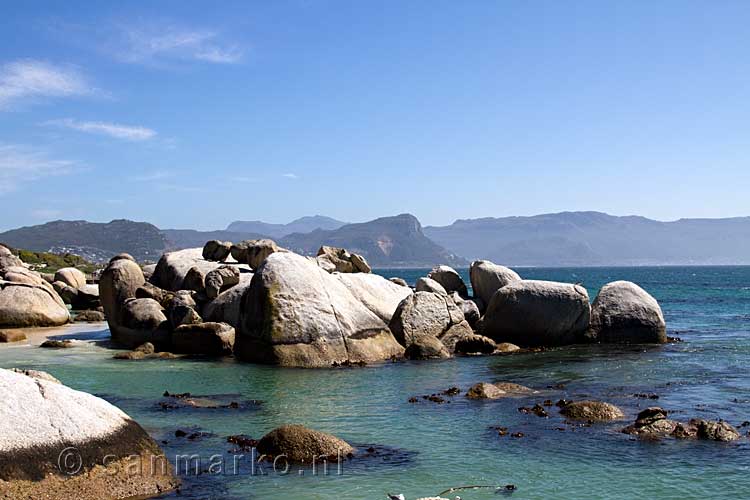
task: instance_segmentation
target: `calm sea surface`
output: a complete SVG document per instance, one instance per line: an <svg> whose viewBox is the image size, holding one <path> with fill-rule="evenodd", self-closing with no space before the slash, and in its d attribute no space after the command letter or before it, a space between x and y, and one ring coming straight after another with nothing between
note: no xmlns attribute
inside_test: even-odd
<svg viewBox="0 0 750 500"><path fill-rule="evenodd" d="M750 267L665 267L661 268L622 268L518 269L524 278L579 282L588 288L592 300L603 283L624 278L638 283L658 299L664 311L670 336L680 336L684 342L655 348L576 346L532 354L425 362L391 363L363 368L319 370L284 369L225 361L187 360L125 362L111 359L112 351L96 344L108 337L108 331L97 329L76 336L93 340L79 348L53 351L24 345L0 348L0 367L31 367L48 371L69 386L101 396L122 408L159 440L172 461L175 454L195 454L203 457L202 474L183 474L183 489L173 498L292 499L384 499L386 492L406 494L407 499L433 495L453 486L516 484L514 499L587 498L750 498L750 439L728 444L664 440L658 443L640 442L618 431L644 407L656 404L673 411L675 419L722 418L737 426L750 419ZM329 476L292 467L288 474L266 468L267 475L250 475L249 460L233 458L225 436L242 433L256 438L283 423L299 423L334 433L355 445L376 448L375 456L344 463L341 472L329 464ZM621 406L628 416L627 422L586 427L566 426L553 406L547 419L520 413L518 407L560 398L605 400ZM514 381L541 391L529 398L484 402L468 401L460 395L443 404L407 401L411 396L435 393L456 385L463 390L478 381ZM212 396L243 403L240 409L161 409L163 391ZM428 270L379 270L385 277L400 276L412 283ZM464 499L502 498L491 489L457 492ZM198 439L175 438L175 429L204 432ZM491 426L502 426L524 437L498 436ZM641 392L659 395L658 401L634 397ZM247 400L262 400L261 406L243 405Z"/></svg>

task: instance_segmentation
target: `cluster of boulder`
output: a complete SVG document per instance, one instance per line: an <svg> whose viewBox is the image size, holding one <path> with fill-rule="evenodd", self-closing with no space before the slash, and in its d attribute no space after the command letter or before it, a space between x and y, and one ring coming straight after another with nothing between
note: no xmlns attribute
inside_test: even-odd
<svg viewBox="0 0 750 500"><path fill-rule="evenodd" d="M85 273L76 268L70 267L60 269L53 274L33 271L7 248L0 244L0 328L22 328L60 326L68 323L71 319L70 309L76 321L103 321L104 317L99 300L98 285L87 284ZM16 336L19 340L25 337L20 334Z"/></svg>
<svg viewBox="0 0 750 500"><path fill-rule="evenodd" d="M0 245L0 328L20 328L27 327L60 326L70 321L70 315L65 303L53 286L40 273L30 270L19 258L12 254L8 248Z"/></svg>
<svg viewBox="0 0 750 500"><path fill-rule="evenodd" d="M667 341L663 315L657 302L636 284L618 281L605 286L591 307L587 291L580 285L523 279L511 269L485 261L473 262L470 272L472 295L459 273L447 266L437 266L412 289L404 281L373 275L364 257L340 248L322 246L315 257L297 255L266 239L237 243L210 241L203 247L166 253L147 275L127 254L114 257L100 277L101 300L114 341L131 348L149 342L159 350L190 354L233 355L244 360L288 366L321 367L380 361L405 357L411 359L447 358L457 354L486 354L511 352L522 347L554 346L584 342L660 343Z"/></svg>

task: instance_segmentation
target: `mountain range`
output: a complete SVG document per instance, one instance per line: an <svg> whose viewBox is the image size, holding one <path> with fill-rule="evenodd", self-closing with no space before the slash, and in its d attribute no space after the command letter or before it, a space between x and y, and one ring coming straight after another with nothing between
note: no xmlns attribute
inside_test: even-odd
<svg viewBox="0 0 750 500"><path fill-rule="evenodd" d="M211 238L234 242L248 239L273 238L282 246L307 255L314 254L321 245L341 246L363 255L375 267L425 267L443 263L458 267L467 265L473 259L481 258L512 266L722 265L750 263L750 217L715 219L686 219L664 222L637 216L618 217L598 212L564 212L525 217L486 218L457 220L451 225L422 227L416 216L405 214L350 224L322 216L303 217L287 224L271 224L258 221L234 221L224 230L160 229L150 223L118 220L107 223L94 223L83 221L56 221L0 233L0 242L27 250L77 254L91 261L103 262L117 252L126 251L141 261L154 261L166 250L201 246Z"/></svg>
<svg viewBox="0 0 750 500"><path fill-rule="evenodd" d="M522 266L711 265L750 264L750 217L715 219L682 219L670 222L658 221L638 216L619 217L597 212L564 212L526 217L489 218L458 220L449 226L424 228L425 234L435 242L468 259L482 258L509 265Z"/></svg>

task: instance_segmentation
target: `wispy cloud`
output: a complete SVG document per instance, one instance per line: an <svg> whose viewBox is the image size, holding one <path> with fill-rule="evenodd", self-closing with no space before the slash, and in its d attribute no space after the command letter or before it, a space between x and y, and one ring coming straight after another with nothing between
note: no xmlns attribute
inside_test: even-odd
<svg viewBox="0 0 750 500"><path fill-rule="evenodd" d="M286 173L282 175L282 176L289 179L295 180L299 179L299 176L293 173Z"/></svg>
<svg viewBox="0 0 750 500"><path fill-rule="evenodd" d="M131 177L131 180L139 182L151 182L165 179L170 178L174 176L174 172L167 170L153 170L155 171L145 172L139 175Z"/></svg>
<svg viewBox="0 0 750 500"><path fill-rule="evenodd" d="M82 75L74 68L66 66L58 66L42 61L26 59L10 62L0 66L0 110L6 109L16 102L41 98L79 96L92 93L93 89Z"/></svg>
<svg viewBox="0 0 750 500"><path fill-rule="evenodd" d="M132 141L143 141L151 139L158 134L155 130L140 126L132 126L106 122L82 121L77 121L69 118L57 120L51 120L43 123L43 125L48 125L62 127L89 133L106 135L110 137Z"/></svg>
<svg viewBox="0 0 750 500"><path fill-rule="evenodd" d="M21 184L35 181L48 176L70 174L76 165L74 161L54 159L49 156L47 152L35 149L27 146L11 144L0 144L0 195L17 189Z"/></svg>
<svg viewBox="0 0 750 500"><path fill-rule="evenodd" d="M113 43L112 49L116 57L124 62L152 64L167 61L190 60L201 61L216 64L233 64L242 60L243 50L235 44L226 42L217 31L182 27L167 23L130 25L117 27L119 36Z"/></svg>

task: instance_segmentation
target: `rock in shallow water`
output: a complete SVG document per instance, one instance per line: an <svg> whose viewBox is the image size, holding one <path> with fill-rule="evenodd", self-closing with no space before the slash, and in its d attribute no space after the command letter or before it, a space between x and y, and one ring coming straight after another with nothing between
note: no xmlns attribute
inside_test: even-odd
<svg viewBox="0 0 750 500"><path fill-rule="evenodd" d="M120 410L103 400L86 393L75 391L57 382L0 369L0 447L0 498L39 498L56 499L79 498L121 498L153 496L173 489L180 483L173 475L169 461L160 459L163 453L141 427ZM159 465L152 470L127 468L130 463L151 465L152 459ZM67 449L62 465L66 471L75 474L64 475L60 469L60 455ZM115 457L104 464L103 459L107 456Z"/></svg>
<svg viewBox="0 0 750 500"><path fill-rule="evenodd" d="M257 444L258 453L274 457L284 454L290 462L308 464L325 458L329 460L344 459L356 452L355 448L345 441L333 435L310 429L300 425L284 425L269 432Z"/></svg>
<svg viewBox="0 0 750 500"><path fill-rule="evenodd" d="M499 289L492 298L482 321L482 333L498 342L510 342L523 347L554 346L571 344L583 341L585 333L589 326L590 314L589 298L586 289L578 285L545 281L523 280L511 283Z"/></svg>
<svg viewBox="0 0 750 500"><path fill-rule="evenodd" d="M567 404L561 408L560 413L569 419L578 420L605 421L612 420L616 420L624 418L624 413L616 406L609 403L598 401L575 401Z"/></svg>
<svg viewBox="0 0 750 500"><path fill-rule="evenodd" d="M662 311L657 301L649 294L636 284L626 281L617 281L604 285L595 300L592 307L591 320L588 336L591 340L604 343L663 343L667 342L666 326Z"/></svg>
<svg viewBox="0 0 750 500"><path fill-rule="evenodd" d="M487 306L497 290L513 282L520 281L520 276L514 271L506 267L484 260L479 260L472 262L470 269L470 278L474 296L480 299Z"/></svg>

